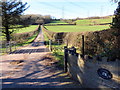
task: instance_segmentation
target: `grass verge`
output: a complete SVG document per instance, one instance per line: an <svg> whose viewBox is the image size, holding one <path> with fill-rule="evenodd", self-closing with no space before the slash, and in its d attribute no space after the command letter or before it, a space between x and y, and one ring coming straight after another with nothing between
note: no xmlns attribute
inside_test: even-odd
<svg viewBox="0 0 120 90"><path fill-rule="evenodd" d="M60 61L58 63L59 66L63 68L64 66L64 48L63 50L64 45L52 45L52 50L53 48L52 53L54 57L55 55L56 60Z"/></svg>
<svg viewBox="0 0 120 90"><path fill-rule="evenodd" d="M56 43L54 42L52 42L52 56L56 57L54 58L59 61L58 64L59 66L63 68L64 66L64 50L63 52L64 48L63 50L64 45L56 45ZM44 31L44 39L46 43L45 45L46 45L48 49L49 45L49 39L46 33Z"/></svg>

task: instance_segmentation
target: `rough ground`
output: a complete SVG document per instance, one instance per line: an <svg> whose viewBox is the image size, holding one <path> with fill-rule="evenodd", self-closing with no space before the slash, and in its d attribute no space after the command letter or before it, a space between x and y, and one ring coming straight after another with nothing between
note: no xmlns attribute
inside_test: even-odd
<svg viewBox="0 0 120 90"><path fill-rule="evenodd" d="M44 41L42 32L41 30L38 36L34 41L33 43L28 46L21 48L21 49L14 52L13 53L1 56L0 69L2 72L0 79L2 80L2 88L81 88L81 85L78 83L69 78L67 74L63 72L64 71L57 68L56 69L56 64L53 64L57 61L56 60L55 61L51 55L50 57L50 53L44 45L43 42Z"/></svg>

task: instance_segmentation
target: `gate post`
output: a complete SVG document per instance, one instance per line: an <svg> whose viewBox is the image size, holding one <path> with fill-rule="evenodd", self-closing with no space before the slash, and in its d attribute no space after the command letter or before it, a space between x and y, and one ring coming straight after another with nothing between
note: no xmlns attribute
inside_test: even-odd
<svg viewBox="0 0 120 90"><path fill-rule="evenodd" d="M67 61L68 63L67 59L68 55L68 50L67 46L64 46L64 72L67 72Z"/></svg>

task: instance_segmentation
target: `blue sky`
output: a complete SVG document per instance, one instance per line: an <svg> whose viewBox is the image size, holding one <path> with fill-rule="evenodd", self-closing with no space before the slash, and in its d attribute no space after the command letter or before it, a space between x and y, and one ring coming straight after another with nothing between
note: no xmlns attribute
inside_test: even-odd
<svg viewBox="0 0 120 90"><path fill-rule="evenodd" d="M117 4L116 4L112 2L109 1L111 0L22 0L23 2L27 2L30 7L30 8L25 11L24 14L36 14L47 15L51 15L52 17L59 18L66 18L68 19L80 17L79 18L89 17L96 16L103 16L112 15L114 14L114 10L117 8Z"/></svg>

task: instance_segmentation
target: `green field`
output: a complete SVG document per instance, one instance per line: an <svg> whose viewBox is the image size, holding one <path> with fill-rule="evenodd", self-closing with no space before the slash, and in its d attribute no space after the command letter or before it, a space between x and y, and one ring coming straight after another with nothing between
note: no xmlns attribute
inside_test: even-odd
<svg viewBox="0 0 120 90"><path fill-rule="evenodd" d="M49 30L55 32L77 32L92 31L97 31L106 29L111 28L109 26L112 21L112 16L109 16L109 17L102 19L104 18L98 19L86 19L74 21L76 22L76 25L64 25L50 26L44 26ZM57 20L56 23L58 23ZM99 25L102 24L104 25Z"/></svg>
<svg viewBox="0 0 120 90"><path fill-rule="evenodd" d="M68 24L68 23L61 21L52 21L52 22L48 24ZM48 25L47 23L46 25Z"/></svg>
<svg viewBox="0 0 120 90"><path fill-rule="evenodd" d="M97 31L109 28L109 25L103 25L89 26L84 26L70 25L60 25L58 26L44 26L49 30L55 32L77 32L90 31Z"/></svg>
<svg viewBox="0 0 120 90"><path fill-rule="evenodd" d="M112 17L107 17L109 18L99 19L90 19L78 20L76 21L76 25L85 26L83 25L88 25L101 24L111 23L112 21Z"/></svg>

